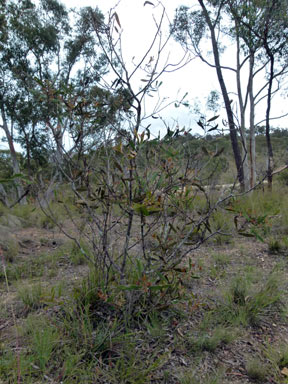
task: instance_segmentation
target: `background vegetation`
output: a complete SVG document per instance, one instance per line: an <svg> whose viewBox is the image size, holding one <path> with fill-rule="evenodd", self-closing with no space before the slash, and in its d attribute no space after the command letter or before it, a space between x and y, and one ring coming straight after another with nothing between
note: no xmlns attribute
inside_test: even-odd
<svg viewBox="0 0 288 384"><path fill-rule="evenodd" d="M137 62L125 63L121 42L121 21L114 9L106 19L98 8L83 8L76 14L54 0L14 2L0 1L0 50L1 72L0 93L1 127L9 148L0 152L0 223L1 287L0 328L3 332L0 345L0 378L6 383L62 382L67 383L176 383L287 382L287 277L288 229L286 156L288 136L287 130L270 128L271 98L286 73L286 16L279 11L287 2L259 2L199 1L195 12L183 7L178 10L167 34L162 31L168 16L162 3L145 2L143 6L160 8L151 45ZM199 136L185 128L172 129L164 120L166 134L161 137L152 136L151 120L162 120L161 113L168 105L191 107L186 95L170 102L157 99L162 74L189 64L192 53L202 58L201 42L208 35L212 43L215 65L228 121L220 123L220 95L214 92L207 99L208 115L199 113L198 125L203 133ZM214 31L223 32L222 21L227 23L226 35L238 43L237 57L250 65L250 77L246 97L238 87L239 117L233 110L221 72L221 50ZM254 97L253 79L260 70L268 71L262 88L267 106L265 126L255 124L252 115L259 93ZM173 37L186 48L181 62L173 63L163 59L168 41ZM154 96L156 101L153 111L146 110L147 99ZM236 73L239 84L242 65L237 61ZM246 127L245 112L250 113L250 125ZM21 144L21 154L15 150L15 143Z"/></svg>

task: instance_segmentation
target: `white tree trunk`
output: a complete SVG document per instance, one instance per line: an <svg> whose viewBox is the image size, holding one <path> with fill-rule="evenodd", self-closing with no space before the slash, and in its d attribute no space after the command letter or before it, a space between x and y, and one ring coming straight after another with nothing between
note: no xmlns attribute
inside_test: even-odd
<svg viewBox="0 0 288 384"><path fill-rule="evenodd" d="M10 132L5 114L3 107L1 109L2 122L4 123L0 126L4 131L8 142L11 158L12 160L13 174L19 174L20 172L20 168L18 160L16 151L14 147L14 143L12 134ZM17 199L20 199L23 194L24 194L24 190L20 179L15 179L15 185L17 193ZM27 203L26 197L25 197L21 199L19 203L23 205Z"/></svg>

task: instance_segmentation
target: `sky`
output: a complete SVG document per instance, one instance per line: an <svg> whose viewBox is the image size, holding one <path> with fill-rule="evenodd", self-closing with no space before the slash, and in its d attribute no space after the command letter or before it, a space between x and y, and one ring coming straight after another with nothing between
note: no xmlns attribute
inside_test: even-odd
<svg viewBox="0 0 288 384"><path fill-rule="evenodd" d="M145 0L101 0L61 0L67 7L96 6L106 15L110 9L116 10L119 17L122 29L122 38L123 54L127 63L131 62L133 57L142 57L146 47L150 44L154 35L155 25L153 17L159 21L161 7L154 7L148 4L144 6ZM195 59L183 68L173 73L164 74L162 78L163 84L161 88L160 97L172 101L188 92L187 100L193 105L195 99L202 107L202 112L208 113L208 119L214 113L205 110L205 100L212 90L220 91L215 69L208 66L199 59ZM191 127L194 133L202 131L196 123L199 117L190 111L183 107L176 109L172 106L161 112L161 116L170 126ZM162 2L165 7L168 17L172 22L177 6L186 5L190 7L198 2L191 0L163 0ZM170 61L175 63L183 56L184 50L172 38L162 60L169 56ZM280 93L273 103L271 117L286 114L286 97ZM228 42L229 47L223 55L222 64L227 65L233 65L235 47ZM236 100L232 84L235 84L235 79L227 70L225 74L228 88L231 92L231 99ZM266 106L264 102L256 108L256 123L264 119ZM164 127L160 120L152 120L155 134L159 129L163 132ZM273 121L274 126L287 127L288 118ZM164 32L168 30L169 19L164 24ZM207 52L211 50L210 41L205 46ZM152 108L156 100L150 100L148 107ZM259 82L259 88L263 85L263 77ZM225 119L225 112L223 108L221 116ZM234 102L235 113L238 105ZM157 1L151 0L155 5ZM211 55L211 62L214 62Z"/></svg>
<svg viewBox="0 0 288 384"><path fill-rule="evenodd" d="M184 107L175 108L173 101L180 98L188 91L187 100L193 104L195 98L202 100L207 97L210 91L218 88L218 83L216 78L214 69L209 68L205 68L205 74L202 67L206 67L198 58L189 64L175 72L165 74L160 78L163 82L160 89L160 98L167 98L166 103L173 102L171 107L167 108L161 112L161 117L171 126L176 126L188 128L192 126L194 130L198 130L196 121L198 116L193 115L191 111ZM123 54L126 62L131 63L133 57L137 58L141 58L153 39L155 28L154 16L156 20L160 20L161 7L154 7L148 4L144 6L145 0L121 0L115 9L119 17L122 29L122 36ZM68 7L91 6L93 7L98 6L101 11L106 15L115 5L115 0L96 1L88 0L61 0ZM176 63L182 58L185 52L178 43L171 39L163 56L163 62L169 57L169 62ZM191 0L163 0L168 17L172 22L176 7L182 5L191 5ZM157 134L159 130L163 133L165 129L163 123L159 120L149 120L152 124L152 133ZM152 110L157 100L156 98L149 100L147 110ZM166 17L164 24L164 32L168 30L169 21Z"/></svg>
<svg viewBox="0 0 288 384"><path fill-rule="evenodd" d="M162 119L171 127L185 128L185 130L192 129L192 133L201 133L201 128L197 125L198 115L185 107L175 108L173 101L188 93L187 99L192 106L196 99L202 112L206 113L208 118L213 116L213 112L205 110L205 99L213 89L220 91L215 69L208 66L196 57L189 64L175 72L164 74L160 79L163 83L160 89L159 97L173 104L161 112ZM155 20L159 20L161 7L154 7L149 4L144 5L145 0L60 0L68 8L76 8L87 6L98 7L106 16L111 8L117 12L121 25L121 35L124 60L131 69L132 58L135 57L134 61L142 57L153 38L155 30ZM164 35L168 30L169 20L173 20L175 10L178 6L196 4L196 0L162 0L169 19L165 19L164 28ZM169 62L176 63L183 56L184 52L179 43L171 39L163 56L164 62L169 56ZM273 101L272 116L285 114L287 101L285 95L281 94ZM151 132L157 137L159 130L162 136L165 132L164 123L159 119L150 119L146 125L151 124ZM222 64L233 65L235 48L230 45L224 54ZM232 86L236 79L225 73L228 86L231 91L231 99L237 100ZM256 115L256 122L263 120L265 116L264 104L258 107ZM152 110L158 98L154 97L147 100L146 104L148 112ZM273 126L287 127L288 118L271 122ZM226 118L223 108L219 122L221 128L221 120ZM135 90L139 85L139 77L133 84ZM205 45L207 52L211 50L210 41ZM234 112L237 108L236 102L234 103ZM158 0L149 0L156 4ZM214 58L210 57L212 63Z"/></svg>

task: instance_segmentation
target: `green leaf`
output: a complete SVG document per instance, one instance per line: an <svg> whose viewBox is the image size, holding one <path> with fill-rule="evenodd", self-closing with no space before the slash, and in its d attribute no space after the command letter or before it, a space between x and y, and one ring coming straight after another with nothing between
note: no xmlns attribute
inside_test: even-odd
<svg viewBox="0 0 288 384"><path fill-rule="evenodd" d="M149 212L146 205L144 204L135 203L132 207L135 211L136 212L140 214L144 214L142 215L147 216L149 215Z"/></svg>
<svg viewBox="0 0 288 384"><path fill-rule="evenodd" d="M155 285L148 287L150 289L148 290L155 291L169 288L173 285L169 284L165 284L167 285Z"/></svg>
<svg viewBox="0 0 288 384"><path fill-rule="evenodd" d="M253 235L260 241L264 243L264 240L254 228L252 228L251 233Z"/></svg>
<svg viewBox="0 0 288 384"><path fill-rule="evenodd" d="M143 288L142 287L138 285L131 285L123 286L125 285L120 285L116 287L118 288L116 289L128 291L134 290L138 290Z"/></svg>

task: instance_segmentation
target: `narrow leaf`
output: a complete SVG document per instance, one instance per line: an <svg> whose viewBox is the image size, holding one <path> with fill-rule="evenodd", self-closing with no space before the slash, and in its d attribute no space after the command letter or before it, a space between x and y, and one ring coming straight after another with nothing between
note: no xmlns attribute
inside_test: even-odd
<svg viewBox="0 0 288 384"><path fill-rule="evenodd" d="M217 115L213 117L208 120L207 122L211 122L217 119L220 115Z"/></svg>
<svg viewBox="0 0 288 384"><path fill-rule="evenodd" d="M115 11L113 15L114 16L120 28L122 28L121 25L119 17L117 13Z"/></svg>
<svg viewBox="0 0 288 384"><path fill-rule="evenodd" d="M154 4L153 3L149 1L145 1L144 6L146 5L150 5L154 6Z"/></svg>
<svg viewBox="0 0 288 384"><path fill-rule="evenodd" d="M201 121L200 119L197 123L203 130L204 128L204 126L202 122Z"/></svg>
<svg viewBox="0 0 288 384"><path fill-rule="evenodd" d="M218 123L217 125L209 129L208 132L210 132L216 130L217 130L218 126Z"/></svg>
<svg viewBox="0 0 288 384"><path fill-rule="evenodd" d="M146 128L147 134L147 140L149 140L151 135L149 128L151 125L150 123Z"/></svg>

